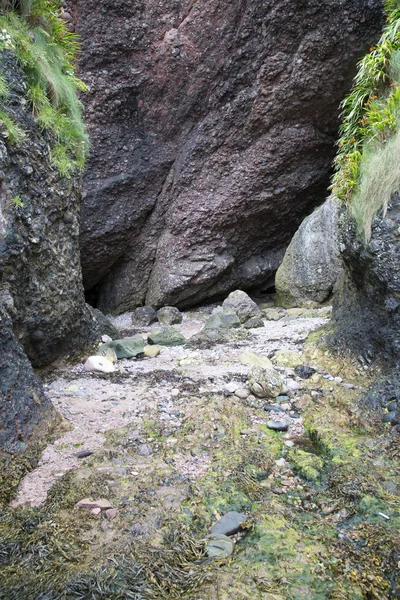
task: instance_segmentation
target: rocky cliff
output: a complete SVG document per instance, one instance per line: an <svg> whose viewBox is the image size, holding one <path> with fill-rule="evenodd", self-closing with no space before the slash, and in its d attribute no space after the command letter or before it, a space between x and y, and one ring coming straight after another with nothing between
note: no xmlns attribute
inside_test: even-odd
<svg viewBox="0 0 400 600"><path fill-rule="evenodd" d="M356 62L381 28L381 2L377 0L320 1L258 0L233 2L172 0L160 3L151 1L69 0L67 5L82 40L81 74L91 88L87 98L87 117L92 143L92 155L85 179L81 237L84 282L92 301L102 309L119 312L144 303L190 305L224 293L234 288L268 285L300 220L325 197L337 126L337 105L350 85Z"/></svg>

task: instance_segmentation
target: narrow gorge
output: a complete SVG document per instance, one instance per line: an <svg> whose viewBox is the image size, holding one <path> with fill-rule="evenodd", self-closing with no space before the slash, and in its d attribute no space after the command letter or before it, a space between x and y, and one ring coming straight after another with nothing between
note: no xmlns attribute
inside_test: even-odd
<svg viewBox="0 0 400 600"><path fill-rule="evenodd" d="M0 600L344 600L400 599L400 391L398 364L400 352L400 271L398 257L400 234L400 0L165 0L0 0Z"/></svg>

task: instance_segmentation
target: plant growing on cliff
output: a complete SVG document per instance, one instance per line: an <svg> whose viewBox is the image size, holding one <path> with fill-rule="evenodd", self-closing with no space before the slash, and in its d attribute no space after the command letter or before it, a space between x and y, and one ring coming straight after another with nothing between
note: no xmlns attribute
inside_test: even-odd
<svg viewBox="0 0 400 600"><path fill-rule="evenodd" d="M53 162L63 176L69 176L76 168L83 169L88 149L88 139L83 121L82 106L77 96L77 91L85 90L87 86L75 76L74 64L78 49L77 37L66 29L64 22L59 18L60 4L59 0L0 0L0 29L4 35L0 39L0 50L14 49L18 61L27 78L28 88L27 94L32 106L33 113L41 129L52 132L54 138L51 155Z"/></svg>
<svg viewBox="0 0 400 600"><path fill-rule="evenodd" d="M400 0L386 0L385 5L387 20L383 33L377 45L371 48L369 53L360 61L352 90L342 103L342 121L338 143L339 150L335 159L335 172L332 183L333 192L342 200L350 204L359 229L367 240L370 235L372 219L380 207L386 208L391 196L399 186L398 178L388 171L396 160L392 154L399 147L394 138L390 143L391 137L396 136L399 128L400 90ZM379 165L379 179L375 176Z"/></svg>

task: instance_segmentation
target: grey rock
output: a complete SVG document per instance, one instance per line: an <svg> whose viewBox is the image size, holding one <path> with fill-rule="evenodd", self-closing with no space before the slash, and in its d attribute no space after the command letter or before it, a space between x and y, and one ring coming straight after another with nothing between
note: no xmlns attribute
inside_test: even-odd
<svg viewBox="0 0 400 600"><path fill-rule="evenodd" d="M340 257L338 231L339 203L332 195L325 203L304 220L295 234L285 254L283 261L276 274L275 282L277 295L276 302L284 307L299 306L308 301L323 302L331 295L334 286L341 272L342 266Z"/></svg>
<svg viewBox="0 0 400 600"><path fill-rule="evenodd" d="M398 405L397 399L396 401L392 401L389 403L388 403L386 407L389 412L394 411L396 411L399 407L399 403Z"/></svg>
<svg viewBox="0 0 400 600"><path fill-rule="evenodd" d="M248 516L245 514L234 511L230 511L222 516L221 518L210 530L211 534L222 534L228 536L232 535L236 533L240 530L243 523L247 520Z"/></svg>
<svg viewBox="0 0 400 600"><path fill-rule="evenodd" d="M272 420L267 422L267 427L272 430L279 431L287 431L288 427L288 423L287 422L283 422L275 421Z"/></svg>
<svg viewBox="0 0 400 600"><path fill-rule="evenodd" d="M382 421L385 423L390 423L392 426L397 425L400 423L400 414L395 411L390 411L392 412L389 412L383 416Z"/></svg>
<svg viewBox="0 0 400 600"><path fill-rule="evenodd" d="M225 313L221 312L212 314L206 321L204 329L212 331L213 330L235 328L240 327L241 324L239 319L236 314L232 313Z"/></svg>
<svg viewBox="0 0 400 600"><path fill-rule="evenodd" d="M252 317L243 324L244 328L248 329L264 327L264 321L259 317Z"/></svg>
<svg viewBox="0 0 400 600"><path fill-rule="evenodd" d="M114 349L116 353L118 359L131 358L135 358L144 354L144 341L141 335L135 335L135 336L114 340L105 344L100 345L99 349L99 353L106 355L108 349Z"/></svg>
<svg viewBox="0 0 400 600"><path fill-rule="evenodd" d="M91 456L94 452L95 451L87 450L81 450L75 453L74 452L74 456L80 459L85 458Z"/></svg>
<svg viewBox="0 0 400 600"><path fill-rule="evenodd" d="M205 550L207 554L210 558L220 559L229 557L233 553L234 549L234 542L228 537L222 534L211 534L206 537L206 541Z"/></svg>
<svg viewBox="0 0 400 600"><path fill-rule="evenodd" d="M153 307L149 306L143 306L137 308L133 311L132 318L132 323L136 325L143 326L148 326L157 321L157 311Z"/></svg>
<svg viewBox="0 0 400 600"><path fill-rule="evenodd" d="M147 444L143 444L139 446L138 450L138 454L145 457L149 456L153 453L153 449L151 445Z"/></svg>
<svg viewBox="0 0 400 600"><path fill-rule="evenodd" d="M236 314L242 324L254 317L260 319L261 313L256 303L244 292L240 290L237 290L229 294L221 306L225 312L231 312Z"/></svg>
<svg viewBox="0 0 400 600"><path fill-rule="evenodd" d="M157 311L157 317L159 322L163 325L168 326L181 323L183 319L182 315L178 308L171 306L167 306L162 308Z"/></svg>
<svg viewBox="0 0 400 600"><path fill-rule="evenodd" d="M294 371L296 375L302 379L308 379L314 374L317 372L314 368L305 365L302 365L295 367Z"/></svg>
<svg viewBox="0 0 400 600"><path fill-rule="evenodd" d="M152 345L169 346L184 345L187 341L185 337L176 329L174 327L170 326L150 333L148 337L148 342Z"/></svg>
<svg viewBox="0 0 400 600"><path fill-rule="evenodd" d="M284 314L284 312L274 309L268 308L270 309L264 309L262 312L263 316L268 320L277 321L283 318Z"/></svg>
<svg viewBox="0 0 400 600"><path fill-rule="evenodd" d="M268 412L281 412L281 409L280 405L275 404L273 405L266 405L264 406L264 410Z"/></svg>
<svg viewBox="0 0 400 600"><path fill-rule="evenodd" d="M250 373L248 383L249 388L254 395L260 398L274 398L286 391L284 381L279 372L274 369L258 367L254 367Z"/></svg>
<svg viewBox="0 0 400 600"><path fill-rule="evenodd" d="M81 242L85 287L95 292L100 309L120 313L143 304L189 306L238 288L247 289L270 281L299 222L324 198L335 150L338 105L350 87L356 62L382 30L382 0L291 2L255 0L224 3L197 0L187 19L182 20L182 2L116 2L97 0L96 11L88 0L74 0L74 18L81 41L80 73L91 89L83 98L92 141L91 157L84 181ZM178 57L170 54L179 47Z"/></svg>

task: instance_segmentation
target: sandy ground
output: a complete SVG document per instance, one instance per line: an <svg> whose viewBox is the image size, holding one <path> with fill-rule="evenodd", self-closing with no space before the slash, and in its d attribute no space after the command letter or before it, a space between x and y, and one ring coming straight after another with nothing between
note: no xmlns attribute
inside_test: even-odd
<svg viewBox="0 0 400 600"><path fill-rule="evenodd" d="M104 444L107 431L134 423L140 423L150 415L158 414L160 419L180 420L176 405L190 402L190 395L222 391L229 395L229 384L236 383L238 387L245 388L250 367L242 364L238 357L245 351L251 351L270 358L276 350L301 350L308 333L326 322L326 317L307 318L286 316L278 321L264 321L264 327L250 330L247 338L236 338L225 343L216 343L204 348L181 346L169 348L163 347L159 357L118 361L118 373L111 376L84 372L83 363L59 369L56 378L48 382L46 393L51 399L55 407L70 424L70 429L61 437L47 446L36 469L27 475L21 483L13 506L24 504L38 507L45 499L48 491L55 481L68 471L77 468L86 459L77 457L76 453L83 450L96 451ZM189 340L201 330L211 308L207 307L196 313L186 313L181 325L176 326L185 337ZM114 319L114 324L119 327L123 335L135 333L131 324L131 314L127 313ZM302 385L291 369L281 369L284 375ZM141 330L144 336L151 329L158 328L160 324ZM200 465L196 466L201 471L207 465Z"/></svg>

